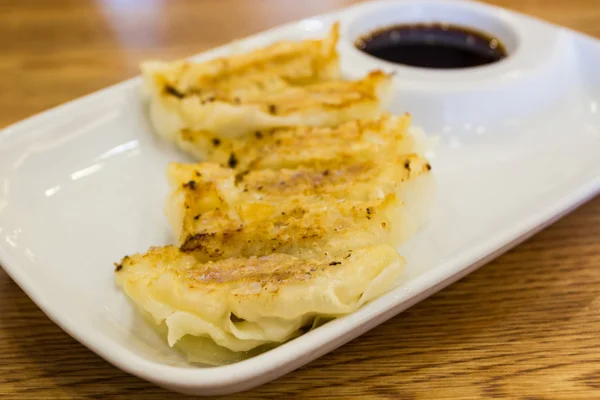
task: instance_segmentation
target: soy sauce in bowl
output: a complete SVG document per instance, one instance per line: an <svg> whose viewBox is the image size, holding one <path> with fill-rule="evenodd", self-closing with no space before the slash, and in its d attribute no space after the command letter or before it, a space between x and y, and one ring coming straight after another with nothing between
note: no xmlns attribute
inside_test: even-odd
<svg viewBox="0 0 600 400"><path fill-rule="evenodd" d="M447 24L435 23L437 24L418 24L396 25L380 29L370 33L358 39L355 44L358 49L372 56L389 62L417 67L440 69L452 69L476 67L490 64L501 60L507 57L506 49L499 40L491 36L473 29Z"/></svg>

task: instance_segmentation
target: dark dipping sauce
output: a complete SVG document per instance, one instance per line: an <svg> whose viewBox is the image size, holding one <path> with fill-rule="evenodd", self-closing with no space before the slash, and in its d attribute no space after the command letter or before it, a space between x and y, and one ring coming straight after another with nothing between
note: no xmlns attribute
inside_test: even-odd
<svg viewBox="0 0 600 400"><path fill-rule="evenodd" d="M500 41L486 34L472 29L448 24L437 23L435 24L418 24L396 25L380 29L358 39L355 44L358 49L374 57L394 63L418 67L441 69L451 69L475 67L490 64L501 60L507 57L506 50Z"/></svg>

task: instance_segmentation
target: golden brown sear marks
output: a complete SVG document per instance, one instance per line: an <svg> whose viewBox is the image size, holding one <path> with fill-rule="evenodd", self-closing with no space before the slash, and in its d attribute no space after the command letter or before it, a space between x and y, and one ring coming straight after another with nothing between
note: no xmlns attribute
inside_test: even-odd
<svg viewBox="0 0 600 400"><path fill-rule="evenodd" d="M362 79L354 81L339 81L321 82L299 87L290 87L284 90L265 93L245 103L251 105L255 105L272 115L283 116L312 109L331 110L341 110L350 109L362 103L373 104L378 102L379 88L390 79L389 75L381 71L374 71Z"/></svg>
<svg viewBox="0 0 600 400"><path fill-rule="evenodd" d="M199 63L186 61L168 64L168 68L154 68L150 75L158 91L166 97L170 96L179 99L194 97L201 103L220 101L237 105L246 103L260 97L265 93L281 91L290 87L307 85L339 78L338 56L336 48L339 37L339 26L335 23L328 36L322 39L298 41L281 41L274 44L248 53L236 54Z"/></svg>
<svg viewBox="0 0 600 400"><path fill-rule="evenodd" d="M272 252L293 252L304 246L327 246L332 237L366 229L371 234L366 241L378 240L387 234L390 221L388 210L402 206L392 190L384 186L370 195L374 188L365 180L362 184L354 182L348 177L336 177L338 171L334 170L326 174L321 171L304 171L298 176L296 171L273 171L252 171L236 184L233 170L207 163L191 165L170 164L169 169L170 182L174 191L167 212L171 215L179 215L179 219L170 219L179 229L175 228L180 245L184 251L200 250L209 259L240 255L263 255ZM358 175L369 173L364 166L355 168ZM399 172L406 175L408 171L403 168L394 168ZM318 174L324 177L319 182L314 176ZM193 178L195 183L193 187L188 184ZM300 184L298 180L307 181L307 185ZM395 183L390 179L388 185ZM291 179L287 185L285 179ZM373 211L367 214L367 208ZM184 204L183 211L179 204ZM355 191L347 191L354 187Z"/></svg>
<svg viewBox="0 0 600 400"><path fill-rule="evenodd" d="M122 267L116 272L121 273L130 272L130 268L136 265L141 266L150 266L160 270L178 275L181 279L191 285L196 284L208 285L213 284L229 284L237 282L252 283L274 283L279 284L310 280L323 273L330 273L332 269L341 268L342 262L353 262L349 257L345 260L341 257L337 258L323 254L319 259L302 259L289 255L276 253L258 257L252 256L245 258L228 258L223 260L203 262L199 261L195 253L184 252L175 246L151 248L147 253L127 256L118 264Z"/></svg>
<svg viewBox="0 0 600 400"><path fill-rule="evenodd" d="M317 127L303 126L287 129L256 131L245 137L236 139L220 138L215 146L215 135L208 132L184 130L180 132L181 145L199 158L218 163L223 166L230 166L229 161L233 154L236 159L235 167L242 171L253 169L273 169L307 167L320 168L324 169L346 164L383 159L397 151L399 147L412 148L412 138L407 132L410 122L410 115L395 117L385 114L375 120L357 120L344 123L334 127Z"/></svg>
<svg viewBox="0 0 600 400"><path fill-rule="evenodd" d="M410 154L381 162L371 161L362 161L352 164L320 169L302 167L295 169L270 170L268 169L248 171L238 174L237 184L246 192L258 192L267 196L314 195L329 195L338 198L363 198L366 192L372 193L383 186L390 188L406 180L411 179L432 169L427 160L415 154Z"/></svg>
<svg viewBox="0 0 600 400"><path fill-rule="evenodd" d="M208 259L239 256L262 255L278 252L294 254L304 248L326 248L333 237L366 230L369 234L364 245L372 244L373 241L384 240L388 231L385 227L392 222L387 216L387 209L397 203L393 194L384 199L367 202L359 201L344 201L316 199L311 202L310 199L286 201L281 203L258 202L250 204L244 203L239 205L235 219L223 214L205 213L189 224L189 229L184 229L181 245L182 250L189 251L196 250L205 254Z"/></svg>

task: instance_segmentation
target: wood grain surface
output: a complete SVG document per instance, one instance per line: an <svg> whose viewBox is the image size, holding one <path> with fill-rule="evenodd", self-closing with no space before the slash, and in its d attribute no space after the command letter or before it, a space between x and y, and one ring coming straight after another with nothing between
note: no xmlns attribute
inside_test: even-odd
<svg viewBox="0 0 600 400"><path fill-rule="evenodd" d="M497 398L524 399L600 399L600 198L595 199L527 242L459 282L341 348L280 379L234 398L307 398L456 399ZM341 0L218 0L210 1L162 0L0 0L0 126L4 126L43 110L138 74L137 63L149 57L171 58L187 56L282 23L339 8L353 2ZM118 370L68 336L44 315L24 293L0 269L0 398L142 398L149 399L183 398ZM523 12L600 37L600 0L491 0L487 2Z"/></svg>

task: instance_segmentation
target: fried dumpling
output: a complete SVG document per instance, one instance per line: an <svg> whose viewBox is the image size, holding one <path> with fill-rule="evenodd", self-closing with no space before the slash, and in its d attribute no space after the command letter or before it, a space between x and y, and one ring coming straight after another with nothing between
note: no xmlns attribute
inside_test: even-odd
<svg viewBox="0 0 600 400"><path fill-rule="evenodd" d="M175 143L179 142L181 132L186 130L209 132L217 138L235 138L260 130L299 125L320 126L332 126L351 119L375 117L381 110L380 99L388 99L391 82L390 76L381 72L375 72L359 81L343 81L340 77L338 55L336 49L339 33L336 23L327 37L320 40L284 41L244 54L239 54L198 63L186 61L168 62L149 61L142 64L143 92L149 104L149 116L157 134Z"/></svg>
<svg viewBox="0 0 600 400"><path fill-rule="evenodd" d="M357 249L346 253L323 253L310 259L277 253L259 257L233 258L210 262L200 262L195 252L184 252L173 246L152 249L147 253L125 257L116 267L117 282L135 305L158 327L165 331L169 345L173 346L182 341L180 349L187 353L191 361L218 364L230 362L242 358L246 352L282 343L300 334L320 317L337 317L354 311L362 305L387 291L397 281L406 263L390 245L379 245Z"/></svg>
<svg viewBox="0 0 600 400"><path fill-rule="evenodd" d="M334 126L350 120L377 117L383 110L389 97L391 76L377 71L358 81L330 81L298 86L287 86L276 91L264 91L255 96L237 97L233 100L211 94L206 100L194 92L187 95L175 94L169 90L156 88L149 98L149 116L155 131L160 136L177 144L184 139L180 136L187 131L209 132L213 138L222 139L243 137L261 130L298 126Z"/></svg>
<svg viewBox="0 0 600 400"><path fill-rule="evenodd" d="M426 160L411 153L383 163L372 161L331 168L327 170L302 168L294 170L261 170L235 175L234 170L209 163L186 165L173 163L167 169L172 192L165 210L177 241L183 250L195 250L207 259L267 254L277 252L312 255L315 249L331 248L348 249L381 243L400 244L416 229L418 215L414 213L415 203L427 202L429 183L410 185L411 181L427 178L430 167Z"/></svg>
<svg viewBox="0 0 600 400"><path fill-rule="evenodd" d="M349 121L333 127L314 127L302 126L274 130L256 131L246 137L232 139L218 138L211 134L197 131L182 131L180 135L180 147L199 160L211 161L243 171L253 169L273 169L306 167L326 169L344 164L359 163L376 159L392 158L396 155L418 152L418 142L409 131L411 120L410 115L394 116L384 113L379 118Z"/></svg>

